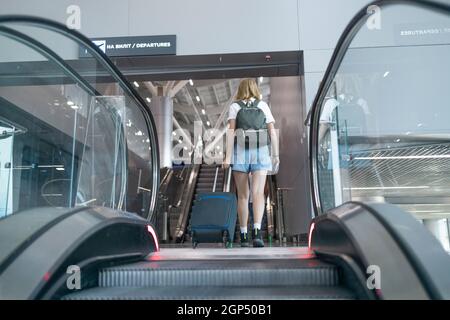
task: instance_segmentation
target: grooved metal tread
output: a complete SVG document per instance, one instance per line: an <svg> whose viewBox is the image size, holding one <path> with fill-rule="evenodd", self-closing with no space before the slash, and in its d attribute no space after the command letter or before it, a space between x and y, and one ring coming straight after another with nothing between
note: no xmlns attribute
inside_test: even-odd
<svg viewBox="0 0 450 320"><path fill-rule="evenodd" d="M308 300L337 299L355 299L354 295L346 289L341 287L331 287L309 286L302 287L296 286L266 286L240 287L208 287L204 286L200 287L196 286L190 287L167 287L163 287L139 288L126 287L94 288L75 293L70 294L62 298L64 300L207 300Z"/></svg>
<svg viewBox="0 0 450 320"><path fill-rule="evenodd" d="M180 261L143 262L122 266L105 268L99 271L99 287L141 287L164 286L219 286L223 287L234 286L238 287L253 286L324 286L329 287L339 285L339 273L336 267L312 259L310 260L285 260L260 261L256 260L248 261L236 260L232 261L226 260L202 261Z"/></svg>

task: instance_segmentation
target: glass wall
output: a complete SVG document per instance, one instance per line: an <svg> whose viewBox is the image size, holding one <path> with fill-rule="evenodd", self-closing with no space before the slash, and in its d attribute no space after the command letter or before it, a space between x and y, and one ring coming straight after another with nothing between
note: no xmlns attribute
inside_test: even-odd
<svg viewBox="0 0 450 320"><path fill-rule="evenodd" d="M5 23L0 21L0 119L0 218L31 208L51 206L56 207L101 206L135 213L148 218L154 206L155 199L152 191L157 182L159 168L157 162L154 130L147 107L136 99L132 92L104 62L90 54L88 48L60 33L43 29L36 25L17 23ZM83 59L79 57L83 51Z"/></svg>
<svg viewBox="0 0 450 320"><path fill-rule="evenodd" d="M416 217L438 238L446 249L450 251L448 227L448 220L450 216L450 58L450 16L427 8L396 4L369 8L367 18L359 25L358 30L333 77L321 107L316 164L322 212L348 201L375 202L386 202L398 205Z"/></svg>

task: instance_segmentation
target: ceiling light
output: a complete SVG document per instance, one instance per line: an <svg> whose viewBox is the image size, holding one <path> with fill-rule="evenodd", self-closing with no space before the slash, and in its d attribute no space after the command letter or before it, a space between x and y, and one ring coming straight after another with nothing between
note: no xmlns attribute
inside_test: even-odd
<svg viewBox="0 0 450 320"><path fill-rule="evenodd" d="M427 186L401 186L397 187L359 187L345 188L342 189L346 190L386 190L405 189L428 189L431 187Z"/></svg>
<svg viewBox="0 0 450 320"><path fill-rule="evenodd" d="M149 102L151 102L151 98L148 97L146 98L147 102L151 103Z"/></svg>
<svg viewBox="0 0 450 320"><path fill-rule="evenodd" d="M397 142L397 143L401 141L401 139L396 139L395 142Z"/></svg>
<svg viewBox="0 0 450 320"><path fill-rule="evenodd" d="M173 134L171 135L176 136L176 132L175 131L171 133Z"/></svg>
<svg viewBox="0 0 450 320"><path fill-rule="evenodd" d="M189 79L189 83L192 87L194 84L192 79Z"/></svg>
<svg viewBox="0 0 450 320"><path fill-rule="evenodd" d="M135 81L133 82L134 86L138 88L139 86L138 82Z"/></svg>
<svg viewBox="0 0 450 320"><path fill-rule="evenodd" d="M71 108L75 110L79 109L79 106L77 105L71 105Z"/></svg>
<svg viewBox="0 0 450 320"><path fill-rule="evenodd" d="M150 141L149 137L148 139L147 137L146 142L149 143Z"/></svg>
<svg viewBox="0 0 450 320"><path fill-rule="evenodd" d="M63 171L66 170L62 167L57 167L56 170L59 171Z"/></svg>
<svg viewBox="0 0 450 320"><path fill-rule="evenodd" d="M74 105L74 102L73 102L69 100L68 102L67 100L67 105L71 106Z"/></svg>
<svg viewBox="0 0 450 320"><path fill-rule="evenodd" d="M131 127L132 125L132 123L129 119L128 122L126 124L127 127Z"/></svg>
<svg viewBox="0 0 450 320"><path fill-rule="evenodd" d="M264 77L260 76L262 77L259 77L259 82L261 85L262 81L263 83Z"/></svg>
<svg viewBox="0 0 450 320"><path fill-rule="evenodd" d="M385 79L390 73L390 71L386 71L383 76Z"/></svg>
<svg viewBox="0 0 450 320"><path fill-rule="evenodd" d="M353 159L358 160L401 160L422 159L435 159L450 158L450 154L444 154L442 155L428 155L418 156L420 155L414 156L415 155L407 156L383 156L375 157L377 156L371 157L356 157Z"/></svg>
<svg viewBox="0 0 450 320"><path fill-rule="evenodd" d="M142 131L138 130L140 131L135 132L135 135L138 136L142 136L143 135Z"/></svg>
<svg viewBox="0 0 450 320"><path fill-rule="evenodd" d="M197 94L196 99L199 103L200 102L200 98Z"/></svg>
<svg viewBox="0 0 450 320"><path fill-rule="evenodd" d="M206 113L205 109L202 109L202 114L205 115Z"/></svg>
<svg viewBox="0 0 450 320"><path fill-rule="evenodd" d="M208 121L206 122L207 126L210 126L210 124L211 126L210 121Z"/></svg>

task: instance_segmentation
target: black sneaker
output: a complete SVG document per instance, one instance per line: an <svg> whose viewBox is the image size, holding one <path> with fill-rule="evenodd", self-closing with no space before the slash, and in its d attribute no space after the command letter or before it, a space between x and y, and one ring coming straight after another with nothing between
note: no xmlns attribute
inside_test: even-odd
<svg viewBox="0 0 450 320"><path fill-rule="evenodd" d="M261 231L258 229L253 229L252 237L253 241L253 247L264 247L264 240L263 242Z"/></svg>
<svg viewBox="0 0 450 320"><path fill-rule="evenodd" d="M240 235L240 239L241 247L249 247L248 234L246 233L241 233Z"/></svg>

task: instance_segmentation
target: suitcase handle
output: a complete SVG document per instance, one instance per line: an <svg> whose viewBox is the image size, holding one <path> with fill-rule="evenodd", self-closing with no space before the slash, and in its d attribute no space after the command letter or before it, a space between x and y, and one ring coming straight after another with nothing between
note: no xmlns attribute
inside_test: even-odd
<svg viewBox="0 0 450 320"><path fill-rule="evenodd" d="M216 169L214 181L213 188L212 192L215 192L216 190L217 181L219 169L219 167L218 165Z"/></svg>

